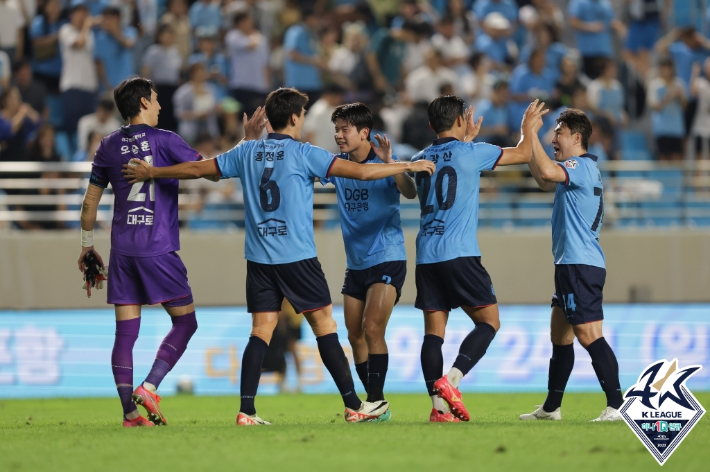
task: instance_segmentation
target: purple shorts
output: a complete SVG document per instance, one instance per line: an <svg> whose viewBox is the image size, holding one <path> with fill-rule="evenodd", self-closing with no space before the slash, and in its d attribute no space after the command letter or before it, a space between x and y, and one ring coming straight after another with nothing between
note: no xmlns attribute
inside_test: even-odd
<svg viewBox="0 0 710 472"><path fill-rule="evenodd" d="M112 251L110 255L107 297L107 303L121 305L151 305L184 298L191 301L192 295L187 276L187 270L177 253L173 252L151 257L134 257L117 254Z"/></svg>

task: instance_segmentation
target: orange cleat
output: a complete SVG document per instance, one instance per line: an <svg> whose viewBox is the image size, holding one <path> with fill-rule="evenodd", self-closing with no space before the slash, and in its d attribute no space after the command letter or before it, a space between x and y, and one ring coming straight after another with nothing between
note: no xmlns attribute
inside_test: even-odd
<svg viewBox="0 0 710 472"><path fill-rule="evenodd" d="M267 425L272 425L268 422L255 415L248 416L244 413L240 412L236 419L236 426L244 426Z"/></svg>
<svg viewBox="0 0 710 472"><path fill-rule="evenodd" d="M435 382L433 387L434 392L448 404L451 413L462 421L470 421L470 416L462 401L461 394L459 390L453 387L449 381L446 375Z"/></svg>
<svg viewBox="0 0 710 472"><path fill-rule="evenodd" d="M128 419L124 417L123 423L123 427L151 427L155 426L153 423L141 415L134 419Z"/></svg>
<svg viewBox="0 0 710 472"><path fill-rule="evenodd" d="M460 422L460 420L454 416L451 412L442 413L435 409L432 409L429 420L429 422Z"/></svg>
<svg viewBox="0 0 710 472"><path fill-rule="evenodd" d="M135 403L144 407L148 414L148 419L156 425L167 425L167 421L161 411L159 404L161 400L161 397L155 393L150 392L141 385L135 389L133 393L132 398Z"/></svg>

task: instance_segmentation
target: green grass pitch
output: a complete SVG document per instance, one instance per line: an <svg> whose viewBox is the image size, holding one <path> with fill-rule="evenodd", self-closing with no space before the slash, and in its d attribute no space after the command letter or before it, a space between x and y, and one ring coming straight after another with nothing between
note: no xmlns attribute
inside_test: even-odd
<svg viewBox="0 0 710 472"><path fill-rule="evenodd" d="M259 415L275 424L269 427L237 428L234 423L239 401L237 397L165 397L161 406L170 423L168 427L124 429L120 427L120 407L117 399L0 400L0 471L173 471L358 471L538 471L647 471L661 468L624 423L589 424L588 420L597 416L605 405L603 394L566 394L563 407L563 422L519 422L517 415L531 410L544 399L544 394L465 394L465 401L472 415L472 422L459 424L427 424L430 405L427 395L389 395L393 417L392 423L350 425L344 422L342 403L337 395L286 395L257 398ZM663 471L710 471L710 415L706 415L665 464ZM695 393L701 404L710 405L710 393Z"/></svg>

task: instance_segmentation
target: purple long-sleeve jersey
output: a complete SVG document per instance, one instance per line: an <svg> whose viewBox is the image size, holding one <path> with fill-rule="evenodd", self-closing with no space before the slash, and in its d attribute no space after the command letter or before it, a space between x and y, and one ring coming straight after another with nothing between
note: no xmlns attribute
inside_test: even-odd
<svg viewBox="0 0 710 472"><path fill-rule="evenodd" d="M121 174L122 166L134 158L145 160L150 165L161 167L202 159L199 153L190 147L175 133L142 125L123 126L102 140L95 154L90 183L105 189L110 182L114 195L114 211L111 234L111 251L123 255L139 257L151 257L179 250L178 201L178 179L156 179L132 184Z"/></svg>

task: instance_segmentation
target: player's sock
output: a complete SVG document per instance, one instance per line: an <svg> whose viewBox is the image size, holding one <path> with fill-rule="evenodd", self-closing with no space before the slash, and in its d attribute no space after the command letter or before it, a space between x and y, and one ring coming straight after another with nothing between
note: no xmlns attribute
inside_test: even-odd
<svg viewBox="0 0 710 472"><path fill-rule="evenodd" d="M458 388L459 384L462 379L464 375L458 368L454 367L453 366L447 374L447 377L449 381L454 388Z"/></svg>
<svg viewBox="0 0 710 472"><path fill-rule="evenodd" d="M368 392L368 361L357 364L355 364L355 368L359 378L364 386L366 393Z"/></svg>
<svg viewBox="0 0 710 472"><path fill-rule="evenodd" d="M466 337L463 341L459 349L459 353L453 365L453 367L459 370L464 377L477 363L483 356L496 334L495 329L490 325L486 323L477 323L475 327ZM458 389L458 384L453 386ZM450 383L452 378L449 378Z"/></svg>
<svg viewBox="0 0 710 472"><path fill-rule="evenodd" d="M266 342L257 336L251 336L244 351L242 362L242 367L240 383L240 391L241 399L240 412L245 414L251 416L256 414L254 403L262 370L263 360L268 347Z"/></svg>
<svg viewBox="0 0 710 472"><path fill-rule="evenodd" d="M432 401L432 407L441 413L444 414L448 412L448 407L444 400L437 395L432 395L430 397Z"/></svg>
<svg viewBox="0 0 710 472"><path fill-rule="evenodd" d="M383 354L370 354L368 357L368 372L367 401L372 402L384 400L384 396L383 392L388 366L388 361L389 357L387 353Z"/></svg>
<svg viewBox="0 0 710 472"><path fill-rule="evenodd" d="M606 395L607 399L607 406L617 409L621 407L623 400L619 378L619 371L617 359L613 351L606 341L604 337L600 337L585 348L589 353L592 360L592 365L602 388Z"/></svg>
<svg viewBox="0 0 710 472"><path fill-rule="evenodd" d="M349 363L340 343L336 332L316 338L321 359L334 380L346 407L355 410L359 410L362 404L355 391L354 383L352 377Z"/></svg>
<svg viewBox="0 0 710 472"><path fill-rule="evenodd" d="M162 381L169 371L173 368L185 351L189 341L196 331L198 327L194 310L193 312L180 316L174 316L170 318L173 326L162 342L159 348L151 370L144 383L150 384L157 389Z"/></svg>
<svg viewBox="0 0 710 472"><path fill-rule="evenodd" d="M116 321L115 340L111 358L112 370L119 397L122 405L124 416L138 409L132 400L133 384L133 363L132 350L138 337L140 326L140 317L129 320Z"/></svg>
<svg viewBox="0 0 710 472"><path fill-rule="evenodd" d="M436 394L433 390L433 384L443 376L443 360L442 347L444 342L443 338L436 335L428 334L424 336L421 352L421 362L422 370L429 396L435 396Z"/></svg>
<svg viewBox="0 0 710 472"><path fill-rule="evenodd" d="M543 406L543 410L549 413L554 411L561 406L562 401L565 388L574 366L575 357L573 344L565 345L559 345L553 344L553 352L549 362L548 381L548 394Z"/></svg>

